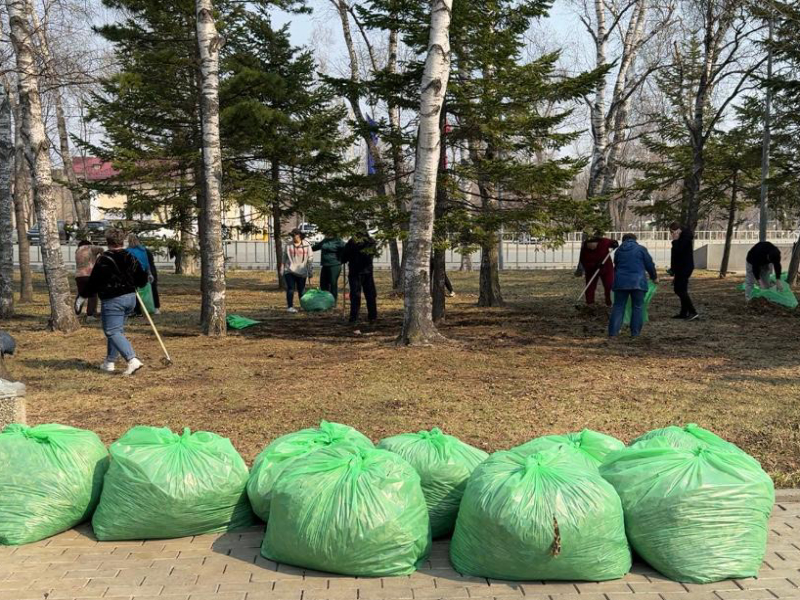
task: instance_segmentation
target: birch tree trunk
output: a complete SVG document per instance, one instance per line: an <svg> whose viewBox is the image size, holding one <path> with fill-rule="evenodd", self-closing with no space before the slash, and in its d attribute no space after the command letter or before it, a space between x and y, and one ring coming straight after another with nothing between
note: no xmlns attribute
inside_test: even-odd
<svg viewBox="0 0 800 600"><path fill-rule="evenodd" d="M33 199L38 219L45 276L48 289L51 311L49 326L52 330L71 333L80 327L73 309L69 281L61 252L56 212L56 202L53 190L48 140L45 134L37 73L34 56L30 16L33 10L31 0L5 0L9 18L11 38L16 57L17 74L19 79L19 97L25 157L32 174Z"/></svg>
<svg viewBox="0 0 800 600"><path fill-rule="evenodd" d="M77 226L82 235L86 235L85 226L86 222L90 220L89 197L85 190L81 187L75 173L70 150L68 134L61 90L61 82L55 67L47 35L39 20L35 9L31 14L34 31L38 41L38 48L44 63L44 68L46 76L54 90L53 95L56 117L56 123L59 140L59 147L64 170L72 200Z"/></svg>
<svg viewBox="0 0 800 600"><path fill-rule="evenodd" d="M399 213L404 213L406 209L404 200L405 196L404 192L406 187L403 178L404 167L402 154L401 139L400 109L391 97L388 102L388 108L389 120L392 133L392 138L390 142L394 173L394 195L395 205ZM403 286L404 260L401 258L398 240L394 238L389 242L392 276L392 286L394 292L402 292ZM389 36L389 48L387 66L386 70L391 75L397 74L398 52L398 30L391 30ZM402 230L407 231L408 224L404 219L401 225Z"/></svg>
<svg viewBox="0 0 800 600"><path fill-rule="evenodd" d="M21 135L16 131L22 127L17 125L15 120L15 151L14 174L14 192L13 197L18 244L18 255L20 280L19 303L33 303L33 292L32 275L30 259L30 243L27 236L27 207L29 203L30 189L30 178L28 169L23 156L21 141Z"/></svg>
<svg viewBox="0 0 800 600"><path fill-rule="evenodd" d="M404 277L404 320L399 342L409 345L430 344L443 339L433 324L430 288L430 262L432 243L437 175L439 170L441 137L440 117L448 83L450 67L450 54L449 31L453 0L434 0L431 4L431 22L427 57L421 85L420 119L408 240L406 251L407 256Z"/></svg>
<svg viewBox="0 0 800 600"><path fill-rule="evenodd" d="M215 25L212 0L197 0L196 7L197 35L200 61L201 81L201 102L203 149L203 187L205 191L204 209L201 216L203 220L203 234L201 238L203 294L203 330L206 335L223 337L226 333L226 289L224 255L222 233L222 198L221 191L222 169L219 127L219 52L222 42Z"/></svg>
<svg viewBox="0 0 800 600"><path fill-rule="evenodd" d="M11 109L8 91L5 84L1 82L0 87L0 318L10 318L14 314L13 265L13 203L11 191L11 185L12 163L15 151L12 130Z"/></svg>
<svg viewBox="0 0 800 600"><path fill-rule="evenodd" d="M605 101L607 82L605 75L597 81L594 101L591 106L590 114L591 130L593 141L593 149L587 189L587 198L594 198L597 194L599 184L602 180L606 164L606 153L608 142L608 137L606 127L606 118ZM596 31L592 32L596 47L596 68L602 68L606 66L606 49L608 38L605 20L605 6L602 0L594 0L596 25Z"/></svg>

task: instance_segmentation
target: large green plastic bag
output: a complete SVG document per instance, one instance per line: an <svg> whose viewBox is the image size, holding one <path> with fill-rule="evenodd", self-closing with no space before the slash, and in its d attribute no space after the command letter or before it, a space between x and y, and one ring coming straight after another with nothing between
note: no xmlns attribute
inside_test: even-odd
<svg viewBox="0 0 800 600"><path fill-rule="evenodd" d="M772 481L756 460L742 452L699 444L695 449L675 448L666 437L656 437L609 455L600 472L617 490L623 503L628 538L638 554L657 571L676 581L705 583L734 578L755 577L760 569L766 550L768 520L774 504L774 493Z"/></svg>
<svg viewBox="0 0 800 600"><path fill-rule="evenodd" d="M89 518L99 499L104 475L108 466L108 454L104 445L94 432L56 424L39 425L34 427L13 424L5 427L0 435L0 545L17 545L38 541L69 529Z"/></svg>
<svg viewBox="0 0 800 600"><path fill-rule="evenodd" d="M336 300L330 292L312 288L305 293L300 299L301 307L308 312L323 312L334 308L336 304Z"/></svg>
<svg viewBox="0 0 800 600"><path fill-rule="evenodd" d="M580 432L570 433L563 435L551 435L535 438L517 447L511 449L522 453L531 454L539 451L553 449L563 445L575 451L577 459L582 461L586 466L598 468L608 454L626 447L623 442L611 436L588 429L584 429Z"/></svg>
<svg viewBox="0 0 800 600"><path fill-rule="evenodd" d="M101 500L91 522L98 540L156 539L175 538L239 529L253 525L253 516L245 491L248 475L246 464L228 439L209 432L190 432L187 427L181 436L167 428L139 426L131 429L110 447L111 464L105 478Z"/></svg>
<svg viewBox="0 0 800 600"><path fill-rule="evenodd" d="M743 452L740 448L718 436L712 432L693 423L689 423L683 427L673 426L652 430L633 440L631 446L659 437L665 438L671 446L681 449L689 449L715 447L725 450Z"/></svg>
<svg viewBox="0 0 800 600"><path fill-rule="evenodd" d="M267 446L257 457L254 463L247 487L248 496L254 511L259 518L266 522L269 517L272 489L279 476L294 460L320 448L346 441L365 448L374 448L373 443L365 436L353 428L348 426L322 420L318 428L305 429L279 437Z"/></svg>
<svg viewBox="0 0 800 600"><path fill-rule="evenodd" d="M487 453L469 445L450 435L445 435L438 427L428 431L403 434L383 439L377 447L398 454L412 465L420 476L423 493L428 507L433 538L443 537L452 533L467 480L475 468L488 457Z"/></svg>
<svg viewBox="0 0 800 600"><path fill-rule="evenodd" d="M648 289L645 295L643 310L643 323L649 322L649 307L653 297L657 290L658 286L652 281L648 281ZM630 325L632 313L632 299L629 298L626 307L623 320L623 325Z"/></svg>
<svg viewBox="0 0 800 600"><path fill-rule="evenodd" d="M261 553L265 558L299 567L354 576L376 577L406 575L411 573L427 558L431 545L428 512L420 483L420 477L409 463L394 453L350 444L334 444L311 453L297 460L280 476L273 490L272 506Z"/></svg>
<svg viewBox="0 0 800 600"><path fill-rule="evenodd" d="M465 575L511 580L581 580L598 581L622 578L631 568L631 555L625 535L622 507L616 492L600 475L596 468L588 468L564 447L528 454L512 450L495 453L475 470L467 485L450 548L451 560L456 570Z"/></svg>
<svg viewBox="0 0 800 600"><path fill-rule="evenodd" d="M779 291L776 287L770 287L763 290L757 282L754 286L751 299L763 298L771 302L785 307L791 309L795 309L798 305L798 300L787 283L788 273L784 272L781 276L783 283L783 291ZM770 274L769 281L773 286L777 280L774 274ZM742 283L736 288L743 292L746 288L746 283Z"/></svg>

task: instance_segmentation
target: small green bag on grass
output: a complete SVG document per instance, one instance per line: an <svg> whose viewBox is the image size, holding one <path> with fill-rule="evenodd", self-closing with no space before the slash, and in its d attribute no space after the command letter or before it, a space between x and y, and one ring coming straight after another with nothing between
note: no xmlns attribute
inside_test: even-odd
<svg viewBox="0 0 800 600"><path fill-rule="evenodd" d="M98 540L161 539L185 537L245 528L253 524L254 519L246 494L248 471L245 463L228 439L209 432L190 432L187 427L181 436L167 428L139 426L131 429L109 448L112 461L106 476L100 502L91 522Z"/></svg>
<svg viewBox="0 0 800 600"><path fill-rule="evenodd" d="M238 315L228 314L226 317L226 322L228 327L232 329L239 330L247 328L255 325L260 324L260 321L255 320L245 317Z"/></svg>
<svg viewBox="0 0 800 600"><path fill-rule="evenodd" d="M348 442L364 448L374 448L373 442L352 427L322 420L318 428L305 429L279 437L267 446L256 458L247 486L247 492L254 511L259 518L266 522L269 517L273 486L283 471L295 460L320 448L343 442Z"/></svg>
<svg viewBox="0 0 800 600"><path fill-rule="evenodd" d="M700 442L693 448L674 447L674 438L661 436L645 440L608 456L600 471L619 493L624 508L627 535L635 551L652 567L668 578L681 582L708 583L722 580L754 577L759 573L766 550L768 523L774 501L773 483L756 460L741 451Z"/></svg>
<svg viewBox="0 0 800 600"><path fill-rule="evenodd" d="M336 300L330 292L321 290L316 288L311 288L300 298L301 307L307 312L323 312L334 308L336 304Z"/></svg>
<svg viewBox="0 0 800 600"><path fill-rule="evenodd" d="M707 448L714 447L725 450L743 452L739 447L723 439L712 432L693 423L689 423L683 427L673 426L652 430L633 440L631 446L659 437L664 438L673 448L693 450L698 447Z"/></svg>
<svg viewBox="0 0 800 600"><path fill-rule="evenodd" d="M623 442L611 436L588 429L579 432L562 435L549 435L533 439L511 450L527 454L531 454L539 451L552 449L561 446L565 446L572 449L577 453L577 457L589 467L598 468L608 454L626 447Z"/></svg>
<svg viewBox="0 0 800 600"><path fill-rule="evenodd" d="M468 479L475 468L488 457L487 453L469 445L450 435L446 435L437 427L430 431L402 434L384 439L378 444L378 448L390 451L404 458L415 468L421 479L422 490L428 507L433 538L447 536L453 531L461 500Z"/></svg>
<svg viewBox="0 0 800 600"><path fill-rule="evenodd" d="M38 425L34 427L12 424L4 428L0 435L0 545L18 545L39 541L74 527L90 518L99 499L104 475L108 466L108 452L96 434L90 431L57 424Z"/></svg>
<svg viewBox="0 0 800 600"><path fill-rule="evenodd" d="M574 580L600 581L621 578L631 569L631 555L625 535L622 507L615 489L602 478L595 467L588 467L563 445L554 449L528 454L514 450L494 453L473 472L463 497L450 549L451 560L456 570L464 575L510 580Z"/></svg>
<svg viewBox="0 0 800 600"><path fill-rule="evenodd" d="M411 465L399 456L388 451L347 444L336 444L318 450L298 459L280 476L273 490L271 511L261 553L267 559L303 568L362 577L400 576L412 573L426 559L431 547L429 518L419 476Z"/></svg>

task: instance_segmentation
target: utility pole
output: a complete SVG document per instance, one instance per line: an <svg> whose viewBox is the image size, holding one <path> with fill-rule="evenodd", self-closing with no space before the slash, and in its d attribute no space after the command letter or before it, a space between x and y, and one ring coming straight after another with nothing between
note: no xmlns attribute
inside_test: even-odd
<svg viewBox="0 0 800 600"><path fill-rule="evenodd" d="M768 183L770 159L771 117L771 111L772 91L769 85L771 83L772 75L773 54L771 44L773 38L773 18L771 14L768 23L768 40L770 44L768 47L767 68L767 86L765 98L764 123L762 150L760 205L759 241L766 241L767 237L768 213Z"/></svg>

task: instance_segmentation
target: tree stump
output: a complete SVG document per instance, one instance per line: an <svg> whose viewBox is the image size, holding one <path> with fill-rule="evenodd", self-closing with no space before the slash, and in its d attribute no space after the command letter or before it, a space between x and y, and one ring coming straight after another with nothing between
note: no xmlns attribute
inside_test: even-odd
<svg viewBox="0 0 800 600"><path fill-rule="evenodd" d="M26 389L24 384L17 382L12 382L4 380L0 380L0 431L7 425L14 423L26 424L26 406L25 397Z"/></svg>

